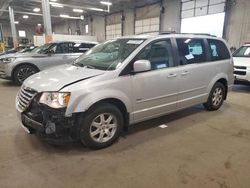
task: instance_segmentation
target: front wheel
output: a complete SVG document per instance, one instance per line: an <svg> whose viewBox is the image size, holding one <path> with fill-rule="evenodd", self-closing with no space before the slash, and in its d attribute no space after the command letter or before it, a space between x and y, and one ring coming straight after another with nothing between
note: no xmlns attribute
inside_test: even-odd
<svg viewBox="0 0 250 188"><path fill-rule="evenodd" d="M123 125L123 116L119 109L115 106L111 104L106 103L102 103L94 107L87 112L84 117L80 117L79 121L80 127L80 139L83 144L92 149L99 149L107 147L111 145L119 138Z"/></svg>
<svg viewBox="0 0 250 188"><path fill-rule="evenodd" d="M14 70L13 78L15 83L19 85L21 85L24 81L26 79L30 76L38 72L38 70L34 67L30 65L22 65L18 67Z"/></svg>
<svg viewBox="0 0 250 188"><path fill-rule="evenodd" d="M218 82L213 86L213 87L211 91L208 99L206 103L203 104L206 109L210 111L214 111L219 109L222 105L225 98L226 90L225 86L222 83Z"/></svg>

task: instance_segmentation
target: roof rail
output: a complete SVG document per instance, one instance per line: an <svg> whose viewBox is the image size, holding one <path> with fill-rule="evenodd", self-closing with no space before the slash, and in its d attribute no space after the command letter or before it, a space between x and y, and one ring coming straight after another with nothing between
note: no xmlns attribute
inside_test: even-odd
<svg viewBox="0 0 250 188"><path fill-rule="evenodd" d="M183 34L188 34L199 35L203 35L208 36L217 37L217 36L207 33L180 33Z"/></svg>
<svg viewBox="0 0 250 188"><path fill-rule="evenodd" d="M174 31L161 31L158 33L157 31L155 32L154 32L150 31L152 32L148 31L150 32L145 32L139 33L136 35L151 34L157 33L160 35L175 34L186 35L190 34L188 35L202 35L206 36L217 37L217 36L209 34L210 33L181 33Z"/></svg>
<svg viewBox="0 0 250 188"><path fill-rule="evenodd" d="M162 31L158 34L160 35L171 34L177 34L177 32L175 31Z"/></svg>
<svg viewBox="0 0 250 188"><path fill-rule="evenodd" d="M163 31L165 32L160 32L159 35L172 34L178 34L182 35L180 34L186 35L184 34L197 35L202 35L216 37L215 35L212 35L208 33L178 33L175 31L165 31L167 32Z"/></svg>

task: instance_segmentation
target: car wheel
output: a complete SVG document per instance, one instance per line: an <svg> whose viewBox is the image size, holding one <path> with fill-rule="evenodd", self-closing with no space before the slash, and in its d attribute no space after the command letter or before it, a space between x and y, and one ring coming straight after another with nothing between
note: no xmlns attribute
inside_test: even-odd
<svg viewBox="0 0 250 188"><path fill-rule="evenodd" d="M83 144L92 149L99 149L107 147L111 145L116 141L117 141L119 137L124 123L123 118L123 116L119 109L115 106L111 104L106 103L102 103L90 109L84 116L85 117L80 116L79 124L80 128L80 139Z"/></svg>
<svg viewBox="0 0 250 188"><path fill-rule="evenodd" d="M22 65L18 67L17 67L15 71L14 69L13 79L14 77L14 82L19 85L21 85L24 81L26 79L30 76L38 72L38 71L34 66L28 65Z"/></svg>
<svg viewBox="0 0 250 188"><path fill-rule="evenodd" d="M219 109L222 105L225 97L225 93L226 91L225 87L222 83L218 82L213 86L213 87L211 91L208 99L207 102L203 104L206 109L210 111L214 111Z"/></svg>

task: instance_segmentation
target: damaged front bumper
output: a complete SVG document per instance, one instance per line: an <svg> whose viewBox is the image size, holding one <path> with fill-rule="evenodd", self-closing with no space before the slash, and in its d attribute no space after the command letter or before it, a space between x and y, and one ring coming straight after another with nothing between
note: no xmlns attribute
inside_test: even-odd
<svg viewBox="0 0 250 188"><path fill-rule="evenodd" d="M44 140L55 143L61 143L74 141L78 140L79 136L78 135L78 129L76 125L76 115L73 114L70 118L65 116L65 110L67 109L53 109L47 106L39 104L33 101L30 106L30 107L25 110L24 112L20 113L20 119L23 125L27 132L32 133L36 133L44 139Z"/></svg>

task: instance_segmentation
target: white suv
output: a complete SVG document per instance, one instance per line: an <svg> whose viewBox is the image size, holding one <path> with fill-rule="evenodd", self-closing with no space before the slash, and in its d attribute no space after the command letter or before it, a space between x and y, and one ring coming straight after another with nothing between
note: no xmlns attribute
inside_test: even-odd
<svg viewBox="0 0 250 188"><path fill-rule="evenodd" d="M47 140L54 141L79 140L90 148L97 149L109 146L117 140L122 130L129 125L156 117L198 104L202 102L207 110L216 110L220 108L234 80L233 73L233 61L228 48L223 40L212 36L188 34L165 34L156 36L137 36L120 38L102 43L93 48L73 62L73 64L60 66L43 71L32 76L25 81L17 95L16 104L19 116L26 131L30 132L37 132Z"/></svg>
<svg viewBox="0 0 250 188"><path fill-rule="evenodd" d="M235 51L233 55L234 63L234 68L235 82L238 83L246 83L250 84L250 44L246 44L242 46L237 50Z"/></svg>

